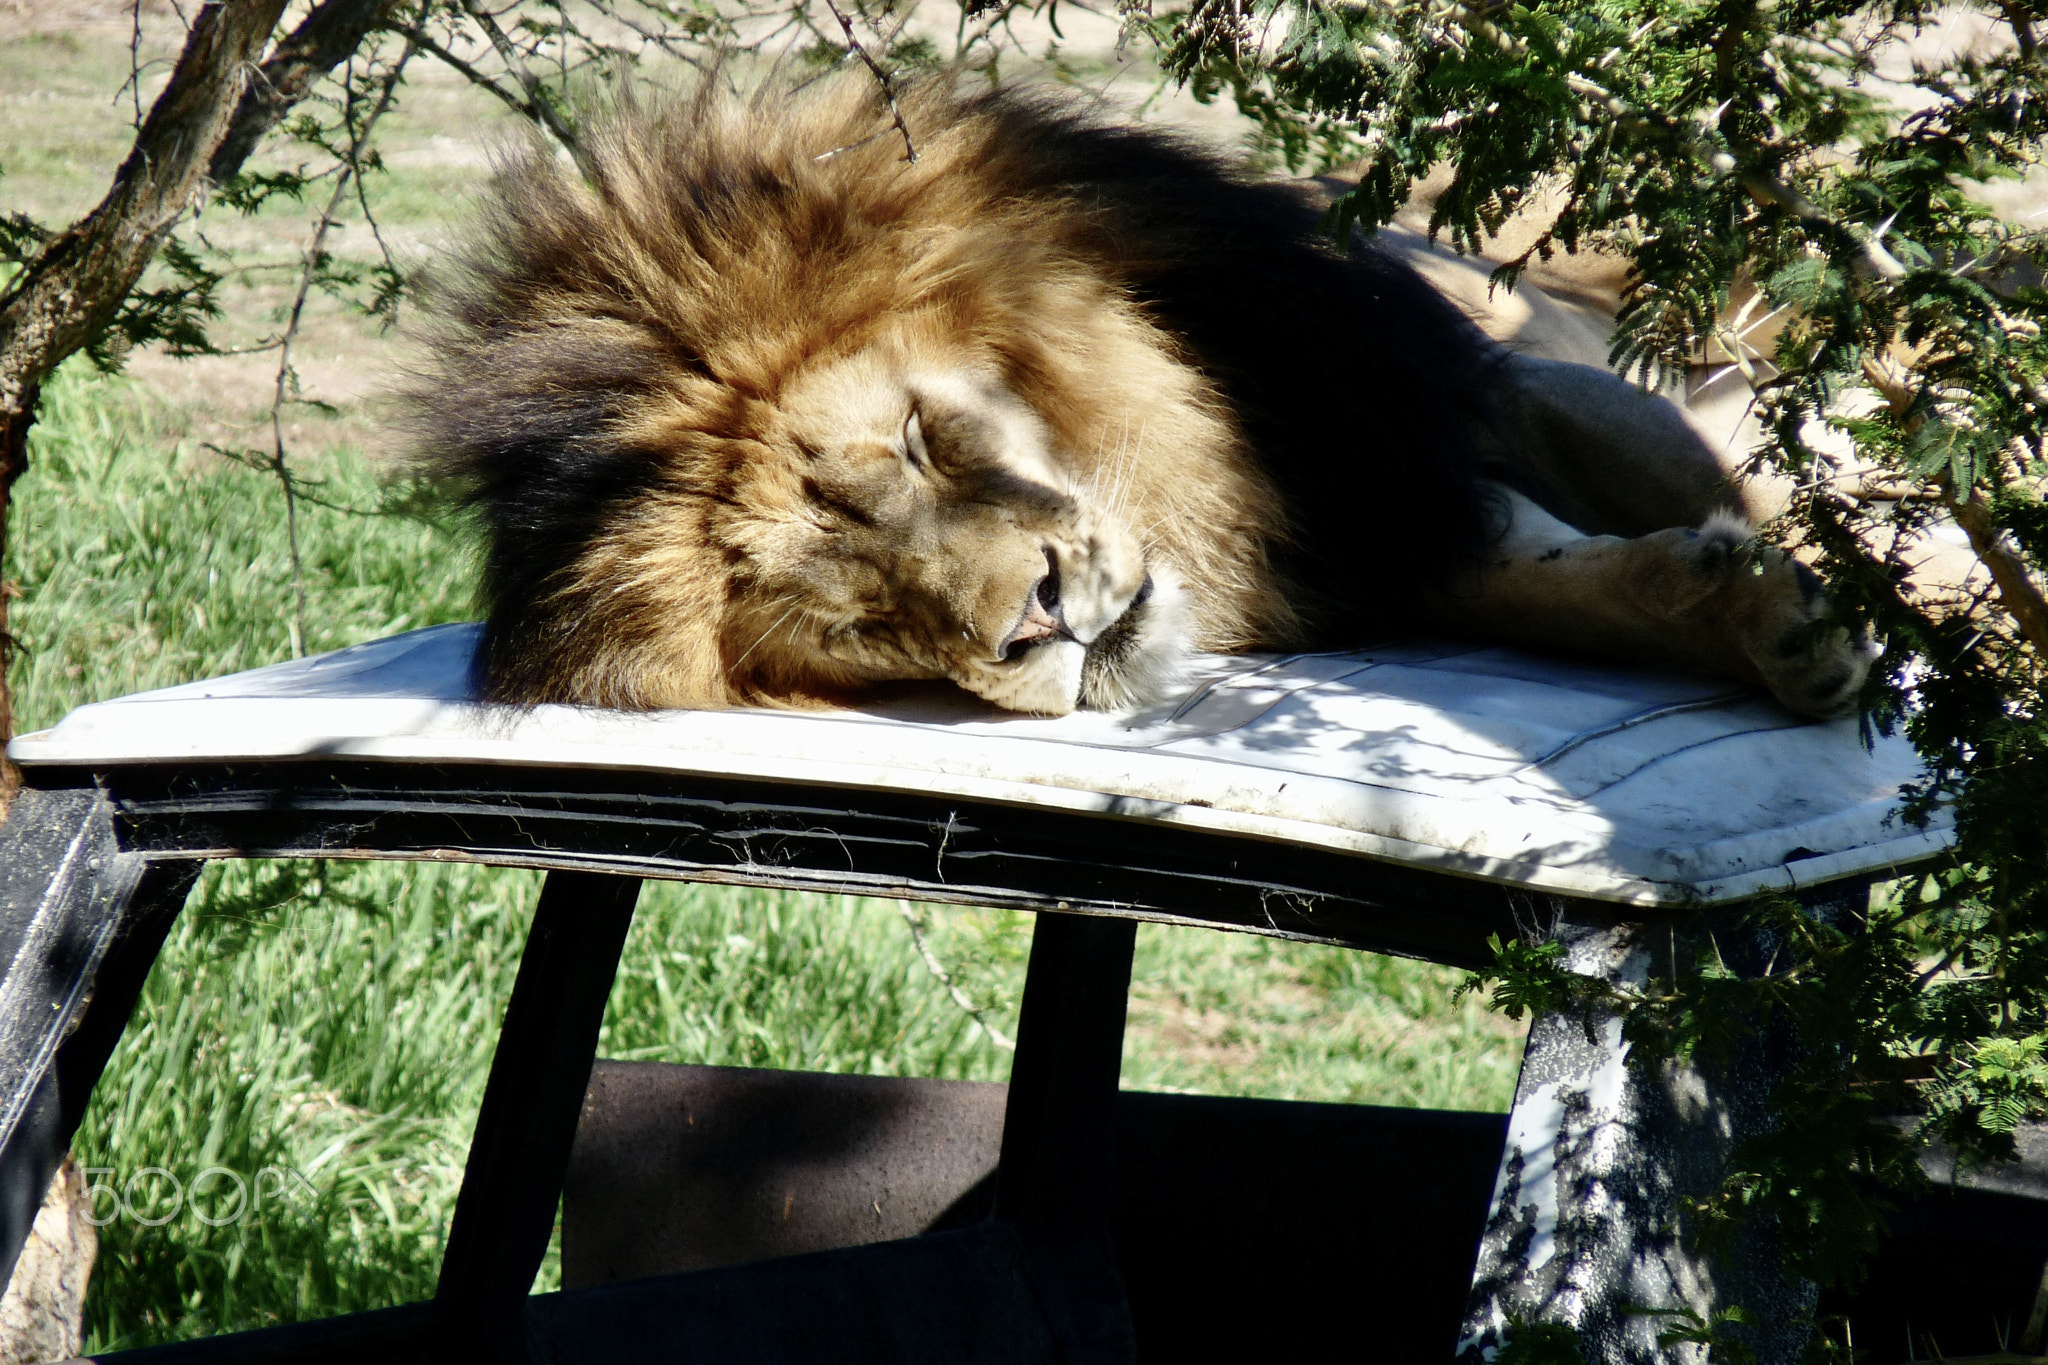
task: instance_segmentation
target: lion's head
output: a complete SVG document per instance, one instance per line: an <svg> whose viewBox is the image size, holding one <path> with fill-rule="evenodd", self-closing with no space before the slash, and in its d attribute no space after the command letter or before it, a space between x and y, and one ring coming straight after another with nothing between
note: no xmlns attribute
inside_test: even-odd
<svg viewBox="0 0 2048 1365"><path fill-rule="evenodd" d="M590 135L587 177L539 149L510 158L446 306L432 374L413 396L429 455L468 479L488 532L489 694L507 701L577 701L637 708L826 701L893 679L947 679L1002 707L1041 714L1126 705L1159 695L1189 649L1233 648L1285 633L1289 618L1264 564L1280 515L1217 391L1133 299L1112 213L1077 204L1030 136L1068 115L1024 99L963 98L938 81L908 95L920 159L870 134L888 118L865 85L849 80L794 102L727 103L708 95L673 109L621 108Z"/></svg>
<svg viewBox="0 0 2048 1365"><path fill-rule="evenodd" d="M733 496L740 510L720 537L743 551L727 615L743 666L752 652L769 651L758 674L774 690L846 690L897 679L945 678L1007 709L1060 715L1082 704L1115 705L1152 690L1187 644L1174 569L1149 563L1145 545L1114 507L1114 490L1077 476L1055 433L992 372L958 367L958 355L920 356L900 345L878 343L794 379L780 399L781 428L773 456L753 462Z"/></svg>
<svg viewBox="0 0 2048 1365"><path fill-rule="evenodd" d="M1178 565L1148 545L1130 500L1135 461L1080 458L1072 439L1038 414L992 357L962 342L941 320L899 318L863 346L793 372L766 401L741 402L712 423L697 402L639 404L631 447L654 452L649 485L622 499L536 602L529 619L554 620L575 645L576 696L596 681L596 698L660 705L837 698L889 681L944 678L1006 709L1060 715L1081 706L1119 707L1159 695L1194 642ZM1115 439L1128 445L1149 437L1120 424Z"/></svg>

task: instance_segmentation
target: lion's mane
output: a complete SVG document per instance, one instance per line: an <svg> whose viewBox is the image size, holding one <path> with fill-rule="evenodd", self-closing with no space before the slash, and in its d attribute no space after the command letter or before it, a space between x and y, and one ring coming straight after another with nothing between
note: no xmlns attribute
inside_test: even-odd
<svg viewBox="0 0 2048 1365"><path fill-rule="evenodd" d="M850 78L738 100L708 92L669 101L628 100L592 119L580 166L539 144L505 153L469 239L445 277L429 360L409 395L420 447L433 470L460 479L485 532L486 693L505 702L572 701L631 707L806 700L808 689L753 629L721 626L748 554L707 529L748 463L776 458L766 427L790 377L854 347L906 312L943 316L965 344L998 358L1008 387L1082 455L1139 412L1147 474L1128 487L1151 548L1187 582L1191 647L1226 650L1356 637L1480 542L1486 522L1469 441L1487 355L1475 332L1406 270L1363 248L1336 250L1297 190L1259 181L1177 135L1120 124L1071 96L1039 90L971 92L934 77L903 96L914 163L869 84Z"/></svg>

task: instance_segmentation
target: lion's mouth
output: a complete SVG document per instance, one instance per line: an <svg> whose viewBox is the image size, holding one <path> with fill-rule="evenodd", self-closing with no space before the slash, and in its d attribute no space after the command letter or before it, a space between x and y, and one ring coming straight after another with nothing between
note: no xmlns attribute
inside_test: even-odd
<svg viewBox="0 0 2048 1365"><path fill-rule="evenodd" d="M954 677L968 691L1009 710L1062 716L1079 707L1103 710L1124 710L1162 700L1176 685L1186 653L1187 619L1184 594L1172 573L1165 570L1156 585L1150 574L1121 608L1116 619L1088 641L1068 629L1014 629L994 667L983 664ZM1050 617L1052 605L1034 588L1033 601ZM1032 625L1029 606L1019 626Z"/></svg>

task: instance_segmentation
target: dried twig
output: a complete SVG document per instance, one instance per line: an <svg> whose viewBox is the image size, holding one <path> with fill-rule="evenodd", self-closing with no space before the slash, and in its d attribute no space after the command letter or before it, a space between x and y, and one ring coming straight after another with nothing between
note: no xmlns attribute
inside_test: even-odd
<svg viewBox="0 0 2048 1365"><path fill-rule="evenodd" d="M968 1014L998 1048L1008 1051L1015 1051L1015 1041L992 1025L983 1011L957 983L929 946L923 916L909 901L898 900L899 910L909 928L918 951L928 971L946 990L957 1006Z"/></svg>

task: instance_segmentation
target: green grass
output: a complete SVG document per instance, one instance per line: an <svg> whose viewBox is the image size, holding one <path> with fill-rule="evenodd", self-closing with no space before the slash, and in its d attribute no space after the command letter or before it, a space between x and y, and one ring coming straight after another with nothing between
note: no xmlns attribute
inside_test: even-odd
<svg viewBox="0 0 2048 1365"><path fill-rule="evenodd" d="M13 627L24 649L13 670L19 729L51 724L78 703L289 659L295 594L283 502L275 480L192 448L176 413L157 406L135 385L97 380L73 366L48 387L31 442L31 469L18 486L11 519L8 576L22 588ZM470 599L469 554L458 540L428 522L393 515L365 516L302 505L302 546L309 600L306 650L315 653L406 629L467 618ZM375 510L385 495L362 460L332 455L305 468L315 496L341 506Z"/></svg>
<svg viewBox="0 0 2048 1365"><path fill-rule="evenodd" d="M539 882L533 874L469 866L324 863L215 864L170 938L76 1141L81 1162L106 1169L143 1219L168 1212L170 1185L214 1167L199 1196L155 1228L124 1215L106 1226L88 1307L89 1350L138 1345L401 1302L429 1295L491 1048ZM289 658L293 594L281 499L274 481L196 450L191 415L163 407L135 385L68 370L50 388L17 500L7 576L23 588L13 621L25 648L12 669L24 729L51 723L77 703ZM605 1056L1001 1080L1009 1058L927 969L897 903L652 883L643 895L604 1025ZM1455 973L1426 965L1208 931L1141 927L1124 1079L1133 1087L1500 1110L1511 1094L1520 1030L1448 995ZM326 649L467 614L471 560L462 542L427 521L303 508L310 650ZM932 909L929 945L995 1029L1011 1032L1032 921L1017 913ZM333 451L305 467L325 501L371 510L387 498L361 458ZM252 1187L237 1219L236 1175Z"/></svg>

